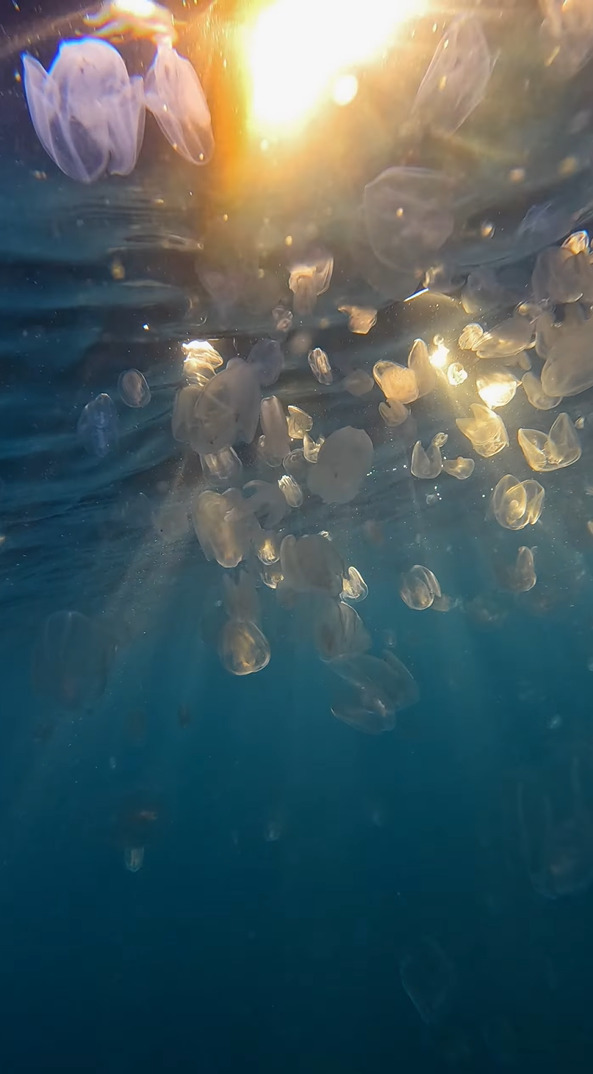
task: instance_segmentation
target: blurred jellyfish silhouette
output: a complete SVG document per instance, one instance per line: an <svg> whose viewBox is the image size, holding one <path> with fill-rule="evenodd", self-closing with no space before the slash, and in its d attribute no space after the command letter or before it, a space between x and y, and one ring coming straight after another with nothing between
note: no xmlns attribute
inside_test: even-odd
<svg viewBox="0 0 593 1074"><path fill-rule="evenodd" d="M32 669L33 686L37 694L65 708L75 710L98 699L104 691L110 666L115 652L114 643L97 624L86 616L76 611L60 611L47 616L33 652Z"/></svg>
<svg viewBox="0 0 593 1074"><path fill-rule="evenodd" d="M456 987L457 976L454 965L436 940L430 937L424 937L402 957L399 968L402 985L424 1023L430 1025L438 1023L449 1010L452 997Z"/></svg>

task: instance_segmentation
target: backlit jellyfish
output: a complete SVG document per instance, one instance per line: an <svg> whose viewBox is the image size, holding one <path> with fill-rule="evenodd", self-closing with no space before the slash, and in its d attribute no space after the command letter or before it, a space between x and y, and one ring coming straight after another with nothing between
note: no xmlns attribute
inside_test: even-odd
<svg viewBox="0 0 593 1074"><path fill-rule="evenodd" d="M533 888L539 895L552 900L581 892L589 888L593 880L593 805L590 792L591 776L591 765L586 753L582 757L575 751L568 754L561 752L536 771L531 771L517 786L517 816L520 843L525 863Z"/></svg>
<svg viewBox="0 0 593 1074"><path fill-rule="evenodd" d="M330 668L351 686L350 699L342 700L334 704L331 711L335 717L367 734L378 734L393 730L396 725L397 714L418 701L418 690L415 681L407 668L391 651L385 651L382 658L366 654L342 657L331 662Z"/></svg>
<svg viewBox="0 0 593 1074"><path fill-rule="evenodd" d="M435 598L441 596L441 590L440 585L434 573L424 566L416 564L402 575L400 590L400 595L409 608L416 610L425 610L431 607Z"/></svg>
<svg viewBox="0 0 593 1074"><path fill-rule="evenodd" d="M75 710L98 699L103 693L106 685L108 672L114 653L113 646L100 628L88 617L76 611L61 611L52 614L46 619L33 653L32 672L33 685L37 694L67 709Z"/></svg>
<svg viewBox="0 0 593 1074"><path fill-rule="evenodd" d="M543 507L545 491L539 483L531 479L519 481L511 475L505 475L499 481L493 491L490 503L491 510L496 520L502 527L512 530L519 530L529 524L533 525L539 520Z"/></svg>
<svg viewBox="0 0 593 1074"><path fill-rule="evenodd" d="M205 164L210 160L214 147L210 113L204 92L197 74L189 60L179 55L169 42L163 41L158 44L155 58L145 77L144 92L146 107L154 116L162 132L173 148L188 161L195 164Z"/></svg>
<svg viewBox="0 0 593 1074"><path fill-rule="evenodd" d="M373 390L374 384L373 378L366 372L360 369L353 369L345 377L343 383L344 389L350 394L355 397L359 397L368 394Z"/></svg>
<svg viewBox="0 0 593 1074"><path fill-rule="evenodd" d="M280 557L280 543L279 539L275 533L262 531L254 542L254 549L260 562L266 565L277 563Z"/></svg>
<svg viewBox="0 0 593 1074"><path fill-rule="evenodd" d="M301 488L293 476L285 474L278 480L278 485L288 505L293 508L301 506L303 502L303 493Z"/></svg>
<svg viewBox="0 0 593 1074"><path fill-rule="evenodd" d="M484 335L484 329L477 323L470 323L465 326L460 335L458 341L458 345L460 349L475 351L479 345Z"/></svg>
<svg viewBox="0 0 593 1074"><path fill-rule="evenodd" d="M454 966L438 942L430 937L423 937L401 960L399 968L402 985L424 1023L430 1025L437 1023L445 1016L450 1008L451 1000L456 987L457 977Z"/></svg>
<svg viewBox="0 0 593 1074"><path fill-rule="evenodd" d="M288 405L288 411L287 426L290 439L298 440L302 440L305 434L311 431L313 425L313 421L312 417L300 408L292 405Z"/></svg>
<svg viewBox="0 0 593 1074"><path fill-rule="evenodd" d="M333 375L328 357L322 349L317 347L310 351L308 355L308 363L311 370L317 381L321 384L328 385L333 382Z"/></svg>
<svg viewBox="0 0 593 1074"><path fill-rule="evenodd" d="M312 313L315 307L317 297L328 290L331 280L334 262L332 256L328 254L320 254L291 266L289 277L289 287L294 295L294 309L297 314L304 315Z"/></svg>
<svg viewBox="0 0 593 1074"><path fill-rule="evenodd" d="M233 520L229 517L234 508L242 507L243 501L240 491L236 489L230 489L221 494L208 489L198 495L192 506L192 516L195 532L206 559L215 559L222 567L229 568L237 566L243 559L249 550L251 538L258 528L253 525L251 517L240 517Z"/></svg>
<svg viewBox="0 0 593 1074"><path fill-rule="evenodd" d="M281 403L277 396L269 396L262 399L260 410L260 422L264 440L263 455L269 466L280 466L290 451L290 440L287 425L287 420Z"/></svg>
<svg viewBox="0 0 593 1074"><path fill-rule="evenodd" d="M320 451L325 441L325 437L319 437L317 441L306 432L303 435L303 458L309 463L317 463Z"/></svg>
<svg viewBox="0 0 593 1074"><path fill-rule="evenodd" d="M230 359L224 370L211 379L197 397L190 422L190 441L192 448L201 455L213 453L241 442L251 443L255 435L259 418L261 397L259 385L253 368L240 358Z"/></svg>
<svg viewBox="0 0 593 1074"><path fill-rule="evenodd" d="M115 48L103 41L84 38L77 41L62 42L50 70L46 73L39 61L27 54L23 55L24 90L33 125L42 145L55 164L70 178L91 184L105 174L129 175L134 169L142 143L145 113L143 82L140 77L130 78L123 60Z"/></svg>
<svg viewBox="0 0 593 1074"><path fill-rule="evenodd" d="M286 587L298 593L317 593L338 597L342 590L344 571L344 563L334 544L319 533L296 538L292 535L287 535L282 541L280 549L280 565Z"/></svg>
<svg viewBox="0 0 593 1074"><path fill-rule="evenodd" d="M538 255L531 279L531 284L534 297L537 303L574 303L585 295L590 299L593 285L588 254L583 252L573 253L570 247L563 245L549 247L541 251Z"/></svg>
<svg viewBox="0 0 593 1074"><path fill-rule="evenodd" d="M507 370L488 372L476 378L476 386L481 399L489 408L494 409L507 405L514 398L519 382L515 376Z"/></svg>
<svg viewBox="0 0 593 1074"><path fill-rule="evenodd" d="M513 315L483 334L475 350L479 358L489 359L493 358L502 359L516 356L523 350L531 345L533 338L533 328L531 320L527 317L514 313Z"/></svg>
<svg viewBox="0 0 593 1074"><path fill-rule="evenodd" d="M588 317L580 305L572 304L564 307L562 323L555 323L551 315L544 312L538 321L537 327L536 346L537 352L545 361L541 376L542 388L547 395L552 397L559 396L563 397L576 395L593 386L593 364L591 360L591 352L593 345L593 318Z"/></svg>
<svg viewBox="0 0 593 1074"><path fill-rule="evenodd" d="M528 371L523 376L521 381L526 395L529 402L534 408L543 411L555 408L562 402L562 396L550 397L544 391L542 387L540 378L533 373Z"/></svg>
<svg viewBox="0 0 593 1074"><path fill-rule="evenodd" d="M436 387L437 381L437 374L435 369L430 360L428 348L424 340L420 339L416 339L413 343L408 358L408 367L414 375L419 398L428 394Z"/></svg>
<svg viewBox="0 0 593 1074"><path fill-rule="evenodd" d="M518 550L516 560L512 565L499 568L497 573L504 588L512 592L527 592L535 586L537 579L535 568L533 550L525 546L521 546Z"/></svg>
<svg viewBox="0 0 593 1074"><path fill-rule="evenodd" d="M413 106L411 111L434 130L446 135L455 133L484 97L493 67L493 62L480 20L474 15L461 15L453 20L438 45L417 93Z"/></svg>
<svg viewBox="0 0 593 1074"><path fill-rule="evenodd" d="M117 445L119 437L119 422L116 408L109 394L102 393L89 402L83 409L77 422L77 432L86 450L90 454L100 458L107 456Z"/></svg>
<svg viewBox="0 0 593 1074"><path fill-rule="evenodd" d="M136 369L130 369L121 373L118 379L118 390L123 403L132 408L142 408L148 405L151 399L151 393L147 382L143 374Z"/></svg>
<svg viewBox="0 0 593 1074"><path fill-rule="evenodd" d="M393 269L412 269L426 264L434 253L442 247L453 231L454 223L452 208L452 183L444 173L423 168L401 166L387 169L365 187L363 197L363 216L370 245L377 259Z"/></svg>
<svg viewBox="0 0 593 1074"><path fill-rule="evenodd" d="M343 579L343 589L340 595L342 599L355 602L365 600L368 594L368 587L357 568L350 565Z"/></svg>
<svg viewBox="0 0 593 1074"><path fill-rule="evenodd" d="M265 529L270 529L278 525L288 512L288 503L278 483L254 480L243 485L243 494L237 504L233 507L228 516L228 521L232 524L243 521L255 520ZM252 525L249 531L253 532Z"/></svg>
<svg viewBox="0 0 593 1074"><path fill-rule="evenodd" d="M447 369L447 379L450 385L455 387L458 386L466 381L468 377L467 369L459 362L452 362Z"/></svg>
<svg viewBox="0 0 593 1074"><path fill-rule="evenodd" d="M443 461L440 448L447 440L446 434L435 434L426 452L422 446L421 441L417 441L413 446L410 469L413 476L424 479L433 479L439 476L443 467Z"/></svg>
<svg viewBox="0 0 593 1074"><path fill-rule="evenodd" d="M461 432L470 440L475 451L483 457L487 458L496 454L508 446L509 441L506 428L502 420L495 412L485 405L473 403L470 407L473 416L466 418L457 418L456 423Z"/></svg>
<svg viewBox="0 0 593 1074"><path fill-rule="evenodd" d="M237 676L243 676L259 672L268 665L271 654L269 642L256 623L243 620L231 619L223 626L219 643L219 655L222 663L226 670Z"/></svg>
<svg viewBox="0 0 593 1074"><path fill-rule="evenodd" d="M177 36L173 15L163 6L151 0L105 0L96 13L84 15L84 21L93 31L95 37L117 37L148 38L156 42L162 39L167 40L174 44Z"/></svg>
<svg viewBox="0 0 593 1074"><path fill-rule="evenodd" d="M124 863L126 870L127 870L133 873L137 872L143 867L145 852L145 847L126 847L124 850Z"/></svg>
<svg viewBox="0 0 593 1074"><path fill-rule="evenodd" d="M320 598L314 609L313 630L315 647L321 659L327 662L346 656L350 656L364 652L371 647L371 639L358 613L342 601L333 600L329 598Z"/></svg>
<svg viewBox="0 0 593 1074"><path fill-rule="evenodd" d="M349 321L348 326L351 332L355 334L367 334L373 328L376 323L377 317L377 310L373 308L368 308L351 305L343 304L338 306L338 310L347 314Z"/></svg>
<svg viewBox="0 0 593 1074"><path fill-rule="evenodd" d="M373 368L373 377L388 402L398 402L404 404L412 402L418 398L419 393L418 384L414 370L408 367L386 360L376 362Z"/></svg>
<svg viewBox="0 0 593 1074"><path fill-rule="evenodd" d="M203 474L209 482L219 485L227 485L236 484L241 482L243 466L241 461L232 447L222 449L218 452L200 456Z"/></svg>
<svg viewBox="0 0 593 1074"><path fill-rule="evenodd" d="M189 384L182 388L176 393L173 408L171 425L173 438L180 443L189 443L191 437L194 420L194 411L196 403L202 393L203 387L196 384Z"/></svg>
<svg viewBox="0 0 593 1074"><path fill-rule="evenodd" d="M192 340L183 344L184 360L183 369L184 375L189 384L194 384L203 388L214 375L217 369L223 365L223 359L219 353L208 341L200 340Z"/></svg>
<svg viewBox="0 0 593 1074"><path fill-rule="evenodd" d="M392 399L379 404L378 409L380 415L386 426L395 428L404 423L410 415L410 412L406 406L400 402Z"/></svg>
<svg viewBox="0 0 593 1074"><path fill-rule="evenodd" d="M471 476L475 468L475 463L473 459L459 456L455 459L447 459L443 460L443 471L459 480L465 480Z"/></svg>
<svg viewBox="0 0 593 1074"><path fill-rule="evenodd" d="M310 469L308 481L310 491L319 496L326 503L347 503L354 499L360 490L363 481L372 464L373 454L373 447L371 439L365 431L348 426L336 431L327 438L320 449L316 465Z"/></svg>
<svg viewBox="0 0 593 1074"><path fill-rule="evenodd" d="M270 339L261 339L254 344L247 357L246 362L254 368L261 387L269 387L277 381L284 367L284 354L278 341Z"/></svg>
<svg viewBox="0 0 593 1074"><path fill-rule="evenodd" d="M540 472L547 472L570 466L581 457L582 451L574 425L567 413L561 413L554 422L548 434L533 429L519 429L517 435L519 444L529 466L534 470Z"/></svg>

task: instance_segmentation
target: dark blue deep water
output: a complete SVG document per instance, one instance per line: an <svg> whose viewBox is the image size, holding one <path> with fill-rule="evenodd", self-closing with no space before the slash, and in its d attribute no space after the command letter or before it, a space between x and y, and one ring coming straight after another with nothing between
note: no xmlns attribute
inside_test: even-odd
<svg viewBox="0 0 593 1074"><path fill-rule="evenodd" d="M238 30L263 4L168 4L179 25L178 48L198 69L211 110L216 151L201 168L175 154L150 117L134 172L81 184L59 170L36 139L23 95L21 52L50 65L60 42L84 35L83 15L62 4L1 1L0 25L0 1074L497 1074L587 1074L593 1064L593 536L593 337L579 360L568 332L573 313L589 324L593 286L571 296L533 286L537 255L593 221L592 17L578 0L579 32L557 36L563 68L546 50L542 19L559 17L557 5L520 0L463 7L482 21L494 62L487 90L456 130L436 131L410 118L412 100L439 38L458 12L429 4L359 76L359 97L344 109L326 102L293 139L286 130L262 149L251 133ZM304 502L271 527L279 539L327 532L345 567L354 563L368 586L368 598L357 604L375 660L400 660L416 682L417 697L349 683L319 657L315 625L338 596L267 588L252 546L233 569L206 558L193 530L192 509L203 490L281 477L258 457L257 441L236 445L243 475L215 487L190 444L173 439L170 422L177 392L185 386L182 344L209 339L227 363L263 339L279 342L285 365L276 383L262 390L311 414L315 438L352 425L372 437L373 463L348 503L327 503L304 488ZM522 387L500 411L511 443L489 459L478 454L456 424L478 400L477 377L493 368L522 377L519 349L498 364L457 346L469 321L493 330L520 304L535 333L547 317L564 331L561 361L583 366L585 383L548 412L530 407ZM416 207L416 232L385 259L381 231L372 232L362 210L363 187L391 167L433 169L452 183L450 234L431 249L422 248L428 210ZM343 389L347 374L385 360L403 363L416 336L435 349L437 336L469 376L456 386L444 373L401 426L387 427L378 413L379 387L358 398ZM233 676L220 660L224 580L244 573L256 589L271 662L256 674ZM561 411L575 423L581 458L563 468L534 473L516 442L519 427L548 431ZM540 520L521 530L506 529L491 515L491 492L505 474L542 481L546 496ZM476 468L468 481L411 476L411 451L447 432L446 458L472 457ZM330 287L300 313L287 282L293 263L334 258ZM446 598L443 611L410 609L400 595L405 574L417 563L434 573ZM118 426L103 453L79 425L83 408L103 392L112 398ZM146 74L155 49L149 35L132 34L117 42L131 72ZM120 373L139 369L152 392L146 408L128 408L117 389ZM520 547L533 548L537 581L530 589L508 581ZM378 321L367 335L350 332L341 304L374 308ZM327 351L333 384L318 384L306 360L312 346ZM525 352L538 376L547 353L531 333ZM364 19L364 6L343 3L343 19ZM276 50L297 48L290 23ZM465 84L472 79L472 55L463 54Z"/></svg>

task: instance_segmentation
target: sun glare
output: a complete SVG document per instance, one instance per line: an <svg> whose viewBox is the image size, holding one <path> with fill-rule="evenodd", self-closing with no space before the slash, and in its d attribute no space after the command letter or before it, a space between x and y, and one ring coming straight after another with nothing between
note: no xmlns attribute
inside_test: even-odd
<svg viewBox="0 0 593 1074"><path fill-rule="evenodd" d="M351 69L376 59L388 48L396 31L405 20L422 12L426 0L367 0L363 3L346 3L342 0L278 0L262 11L248 34L247 52L251 78L251 121L257 131L280 135L293 132L306 121L320 104L331 99L334 86L350 85L353 91L349 101L355 96L357 83Z"/></svg>

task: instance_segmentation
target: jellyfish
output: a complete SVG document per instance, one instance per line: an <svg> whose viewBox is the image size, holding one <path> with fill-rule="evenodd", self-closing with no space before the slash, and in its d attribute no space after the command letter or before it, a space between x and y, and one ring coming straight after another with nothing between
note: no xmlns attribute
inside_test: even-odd
<svg viewBox="0 0 593 1074"><path fill-rule="evenodd" d="M208 341L198 340L187 341L182 346L184 357L183 371L187 381L191 384L195 384L203 388L214 375L217 369L223 365L223 358L216 349Z"/></svg>
<svg viewBox="0 0 593 1074"><path fill-rule="evenodd" d="M380 415L386 426L394 428L404 423L410 415L410 411L404 404L397 400L391 399L378 405L378 410Z"/></svg>
<svg viewBox="0 0 593 1074"><path fill-rule="evenodd" d="M130 369L121 373L118 379L118 390L123 403L129 407L134 408L142 408L148 405L151 399L151 393L147 382L143 374L136 369Z"/></svg>
<svg viewBox="0 0 593 1074"><path fill-rule="evenodd" d="M310 470L308 482L310 491L318 495L327 503L347 503L356 497L366 475L372 464L373 452L372 442L366 431L348 426L335 431L327 438L320 449L316 465Z"/></svg>
<svg viewBox="0 0 593 1074"><path fill-rule="evenodd" d="M322 349L318 347L309 352L308 359L308 363L310 368L318 382L325 385L330 385L333 380L333 375L327 354Z"/></svg>
<svg viewBox="0 0 593 1074"><path fill-rule="evenodd" d="M342 601L320 596L315 607L313 621L314 642L321 659L327 662L346 656L350 656L364 652L371 646L371 639L358 613Z"/></svg>
<svg viewBox="0 0 593 1074"><path fill-rule="evenodd" d="M350 699L341 700L332 706L332 713L335 717L368 734L377 734L393 730L396 725L397 714L418 701L418 690L415 681L407 668L391 651L385 651L381 659L365 653L335 659L330 663L331 670L350 685Z"/></svg>
<svg viewBox="0 0 593 1074"><path fill-rule="evenodd" d="M582 298L585 290L590 297L591 289L590 268L588 255L584 253L575 253L565 245L559 247L553 246L542 250L538 255L531 279L532 290L536 302L567 303L575 302Z"/></svg>
<svg viewBox="0 0 593 1074"><path fill-rule="evenodd" d="M219 643L219 655L222 663L226 670L237 676L243 676L259 672L268 665L271 654L269 642L256 623L238 619L231 619L223 627Z"/></svg>
<svg viewBox="0 0 593 1074"><path fill-rule="evenodd" d="M422 267L442 247L453 231L454 223L452 208L452 183L444 173L424 168L401 166L387 169L365 187L363 197L363 216L370 245L376 257L390 268L401 270Z"/></svg>
<svg viewBox="0 0 593 1074"><path fill-rule="evenodd" d="M283 539L280 548L280 563L286 586L298 593L319 593L338 597L342 590L344 571L344 565L341 557L333 543L320 534L312 534L297 538L289 534Z"/></svg>
<svg viewBox="0 0 593 1074"><path fill-rule="evenodd" d="M100 627L91 619L76 611L60 611L50 615L45 621L33 653L32 672L33 685L36 693L67 709L79 709L86 704L95 701L103 694L115 649Z"/></svg>
<svg viewBox="0 0 593 1074"><path fill-rule="evenodd" d="M508 446L509 441L505 425L502 420L495 412L485 405L473 403L470 407L473 417L456 419L456 423L460 430L470 441L475 451L483 457L487 458L496 454Z"/></svg>
<svg viewBox="0 0 593 1074"><path fill-rule="evenodd" d="M39 140L55 164L70 178L91 184L105 174L129 175L134 169L142 143L145 113L143 82L140 77L130 78L123 60L115 48L106 42L87 38L62 43L48 73L35 58L27 54L23 55L24 90L32 122Z"/></svg>
<svg viewBox="0 0 593 1074"><path fill-rule="evenodd" d="M287 503L291 507L296 508L302 505L303 501L303 493L301 488L293 476L285 473L278 481L278 485Z"/></svg>
<svg viewBox="0 0 593 1074"><path fill-rule="evenodd" d="M259 603L255 586L252 576L244 569L239 569L236 575L223 577L224 601L225 610L230 619L258 622L260 617L259 610Z"/></svg>
<svg viewBox="0 0 593 1074"><path fill-rule="evenodd" d="M285 414L281 403L277 396L269 396L262 399L260 409L260 422L264 438L264 448L263 452L265 460L270 466L278 466L282 464L283 460L290 452L290 441Z"/></svg>
<svg viewBox="0 0 593 1074"><path fill-rule="evenodd" d="M573 464L581 457L582 451L574 425L567 413L561 413L556 419L547 435L541 431L529 429L519 429L517 434L519 444L530 467L539 472L546 472L566 467Z"/></svg>
<svg viewBox="0 0 593 1074"><path fill-rule="evenodd" d="M578 304L565 305L562 323L556 324L550 314L543 313L537 323L536 345L537 353L545 360L541 375L541 384L544 392L551 397L565 397L579 394L593 386L593 364L591 360L591 352L593 345L593 321Z"/></svg>
<svg viewBox="0 0 593 1074"><path fill-rule="evenodd" d="M201 455L200 460L204 476L212 483L220 485L228 485L240 482L243 469L242 463L232 447L222 448L219 452Z"/></svg>
<svg viewBox="0 0 593 1074"><path fill-rule="evenodd" d="M400 595L406 604L413 610L425 610L431 607L435 598L441 596L441 588L435 575L426 567L416 564L402 575Z"/></svg>
<svg viewBox="0 0 593 1074"><path fill-rule="evenodd" d="M521 382L528 400L531 405L536 409L544 411L554 408L562 402L562 396L550 397L544 391L540 379L533 373L528 371L523 376Z"/></svg>
<svg viewBox="0 0 593 1074"><path fill-rule="evenodd" d="M116 407L111 398L108 394L102 393L96 397L83 408L77 424L77 432L87 452L102 459L117 447L119 436L119 425Z"/></svg>
<svg viewBox="0 0 593 1074"><path fill-rule="evenodd" d="M343 600L356 601L354 602L365 600L368 594L368 587L359 571L353 566L349 566L343 580L343 589L340 595Z"/></svg>
<svg viewBox="0 0 593 1074"><path fill-rule="evenodd" d="M344 389L350 394L355 397L359 397L367 394L371 392L374 386L373 378L366 372L360 369L353 369L345 376L343 384Z"/></svg>
<svg viewBox="0 0 593 1074"><path fill-rule="evenodd" d="M451 999L456 987L457 977L454 966L438 942L430 937L423 937L401 960L399 968L402 985L424 1023L431 1025L441 1020L450 1008Z"/></svg>
<svg viewBox="0 0 593 1074"><path fill-rule="evenodd" d="M239 494L239 499L229 512L228 521L232 524L244 522L248 523L249 531L253 532L253 526L249 526L249 520L255 520L265 529L270 529L278 525L288 512L288 503L278 483L254 480L245 484L243 488L243 495Z"/></svg>
<svg viewBox="0 0 593 1074"><path fill-rule="evenodd" d="M480 20L473 14L455 17L439 42L413 103L412 112L423 120L434 130L446 135L454 134L483 99L492 72L493 62Z"/></svg>
<svg viewBox="0 0 593 1074"><path fill-rule="evenodd" d="M96 14L85 14L84 23L93 30L94 36L101 37L132 37L136 39L146 37L156 42L162 39L167 40L174 44L177 36L173 15L163 6L151 0L105 0Z"/></svg>
<svg viewBox="0 0 593 1074"><path fill-rule="evenodd" d="M296 313L303 315L312 313L315 306L317 297L328 290L332 277L334 261L331 255L324 253L320 253L305 260L301 261L291 267L289 277L289 287L294 295L294 308Z"/></svg>
<svg viewBox="0 0 593 1074"><path fill-rule="evenodd" d="M248 354L246 362L254 368L261 387L269 387L277 381L284 367L284 356L281 346L276 340L268 339L263 339L256 342Z"/></svg>
<svg viewBox="0 0 593 1074"><path fill-rule="evenodd" d="M478 393L485 405L492 409L498 408L507 405L514 398L519 382L513 374L507 371L491 371L477 377L476 382Z"/></svg>
<svg viewBox="0 0 593 1074"><path fill-rule="evenodd" d="M545 490L538 482L530 479L521 482L508 473L500 479L493 491L490 504L493 515L502 527L512 530L522 529L529 524L533 525L538 521L543 509Z"/></svg>
<svg viewBox="0 0 593 1074"><path fill-rule="evenodd" d="M210 113L205 95L197 74L189 60L179 55L168 40L158 43L155 59L145 77L144 92L146 107L154 116L163 134L173 148L190 163L205 164L210 160L214 147Z"/></svg>
<svg viewBox="0 0 593 1074"><path fill-rule="evenodd" d="M459 336L458 345L460 349L475 351L484 335L484 329L477 323L473 322L466 325Z"/></svg>
<svg viewBox="0 0 593 1074"><path fill-rule="evenodd" d="M427 450L422 447L421 441L417 441L414 445L411 460L411 472L414 477L425 479L434 479L439 476L443 468L443 461L441 453L441 448L447 439L446 434L439 433L434 436Z"/></svg>
<svg viewBox="0 0 593 1074"><path fill-rule="evenodd" d="M413 369L387 360L376 362L373 368L373 377L389 403L396 402L404 404L412 402L419 397L418 383Z"/></svg>
<svg viewBox="0 0 593 1074"><path fill-rule="evenodd" d="M531 344L533 339L533 328L531 320L515 312L513 315L483 334L475 349L477 356L484 359L514 357Z"/></svg>
<svg viewBox="0 0 593 1074"><path fill-rule="evenodd" d="M224 370L211 379L204 389L197 394L189 422L191 447L201 455L214 453L241 442L251 443L255 435L259 418L261 396L259 385L253 368L240 358L230 359Z"/></svg>
<svg viewBox="0 0 593 1074"><path fill-rule="evenodd" d="M251 540L257 530L251 515L241 515L231 520L230 516L233 509L242 508L243 502L241 494L238 489L230 489L221 494L208 489L198 495L192 507L192 516L195 532L206 559L215 559L222 567L231 568L237 566L248 552Z"/></svg>
<svg viewBox="0 0 593 1074"><path fill-rule="evenodd" d="M343 304L338 306L338 311L348 314L348 325L349 329L352 333L366 335L373 328L376 323L378 310L371 308L361 307L354 305Z"/></svg>
<svg viewBox="0 0 593 1074"><path fill-rule="evenodd" d="M473 459L459 456L455 459L443 459L443 470L449 475L454 477L459 480L465 480L471 476L475 468L475 463Z"/></svg>
<svg viewBox="0 0 593 1074"><path fill-rule="evenodd" d="M313 420L310 415L300 408L292 405L288 405L288 411L287 426L290 439L298 440L302 440L305 434L311 431L313 424Z"/></svg>
<svg viewBox="0 0 593 1074"><path fill-rule="evenodd" d="M420 339L416 339L413 343L408 358L408 367L414 375L418 394L418 397L423 397L428 394L436 387L437 381L437 374L435 368L431 363L427 346L424 340Z"/></svg>

